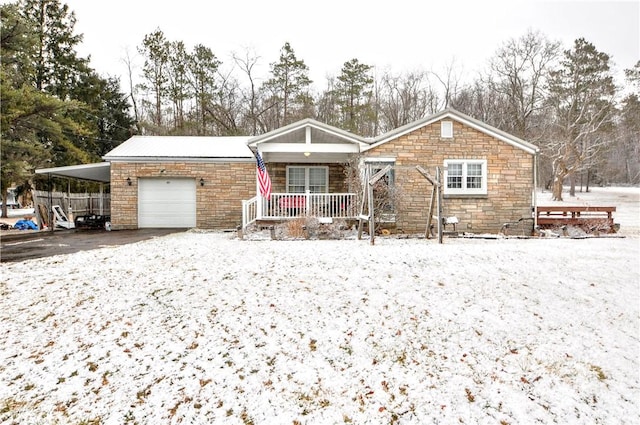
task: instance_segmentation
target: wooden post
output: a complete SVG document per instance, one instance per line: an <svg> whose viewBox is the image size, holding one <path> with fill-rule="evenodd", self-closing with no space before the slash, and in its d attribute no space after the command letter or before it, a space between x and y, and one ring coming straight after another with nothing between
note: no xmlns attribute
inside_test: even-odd
<svg viewBox="0 0 640 425"><path fill-rule="evenodd" d="M431 234L432 218L433 216L436 199L437 190L437 186L433 185L432 190L429 210L428 213L426 229L425 236L428 240L429 239L431 238Z"/></svg>
<svg viewBox="0 0 640 425"><path fill-rule="evenodd" d="M436 178L434 179L425 169L418 165L417 164L416 168L433 186L429 211L428 213L426 230L425 233L425 237L429 239L431 235L431 229L434 207L437 201L438 207L438 213L439 227L438 225L439 239L440 243L442 243L441 234L441 219L440 196L441 190L440 175L440 171L438 166L436 169Z"/></svg>
<svg viewBox="0 0 640 425"><path fill-rule="evenodd" d="M368 195L368 200L369 220L369 224L370 244L374 246L375 240L375 224L374 211L373 188L373 183L367 181Z"/></svg>
<svg viewBox="0 0 640 425"><path fill-rule="evenodd" d="M53 211L53 197L52 192L53 184L51 175L49 172L48 177L48 206L47 210L49 229L52 233L53 232L55 227Z"/></svg>
<svg viewBox="0 0 640 425"><path fill-rule="evenodd" d="M357 240L361 240L363 230L364 218L365 214L364 213L365 206L368 205L367 196L368 192L367 187L369 172L368 165L365 169L364 183L362 192L362 196L360 204L360 209L358 219L358 229Z"/></svg>
<svg viewBox="0 0 640 425"><path fill-rule="evenodd" d="M442 211L442 204L441 200L442 196L442 177L440 167L436 167L436 177L438 185L437 201L438 219L438 243L441 244L443 243L443 234Z"/></svg>

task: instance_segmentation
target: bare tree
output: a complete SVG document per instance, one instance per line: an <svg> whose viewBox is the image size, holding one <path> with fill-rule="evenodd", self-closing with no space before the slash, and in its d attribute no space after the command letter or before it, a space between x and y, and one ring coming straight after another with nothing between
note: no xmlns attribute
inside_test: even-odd
<svg viewBox="0 0 640 425"><path fill-rule="evenodd" d="M434 93L431 89L426 73L422 71L416 71L403 74L394 75L389 72L385 72L380 79L380 95L379 99L380 121L380 127L383 132L399 127L424 117L429 112L429 107L433 100Z"/></svg>
<svg viewBox="0 0 640 425"><path fill-rule="evenodd" d="M261 96L260 87L257 82L257 79L254 73L254 69L258 64L260 57L254 53L246 49L243 56L238 55L234 53L233 58L236 64L246 76L249 84L248 89L243 92L243 99L247 106L247 110L245 114L245 118L248 123L248 129L253 136L267 131L264 124L261 120L261 116L266 111L260 107L262 103ZM269 109L268 105L265 109Z"/></svg>
<svg viewBox="0 0 640 425"><path fill-rule="evenodd" d="M609 56L599 51L590 43L581 38L576 40L573 49L565 51L560 68L551 73L549 89L550 93L548 101L549 111L553 116L553 127L543 151L553 162L553 176L552 191L554 200L561 200L564 180L592 163L612 141L608 131L611 124L614 110L613 103L615 88L609 65Z"/></svg>
<svg viewBox="0 0 640 425"><path fill-rule="evenodd" d="M129 96L133 108L135 124L136 128L137 134L142 134L142 129L140 125L141 117L139 112L136 98L137 94L136 87L133 82L133 63L132 59L128 50L125 51L125 56L122 60L127 68L127 74L129 86Z"/></svg>
<svg viewBox="0 0 640 425"><path fill-rule="evenodd" d="M450 62L445 66L442 72L431 71L431 75L439 82L442 87L442 100L437 110L445 109L451 107L458 108L453 101L455 100L460 89L461 82L461 78L463 71L456 63L455 58L452 58Z"/></svg>
<svg viewBox="0 0 640 425"><path fill-rule="evenodd" d="M327 88L317 97L316 104L316 111L315 115L318 120L327 124L337 126L340 122L340 106L339 108L336 87L336 82L334 77L328 76L327 79Z"/></svg>
<svg viewBox="0 0 640 425"><path fill-rule="evenodd" d="M539 32L529 31L518 39L510 39L498 49L495 55L490 62L491 73L487 81L487 85L499 94L500 98L504 100L503 113L505 120L500 128L521 138L529 140L537 133L531 130L532 120L532 115L542 110L545 96L544 88L546 84L550 66L559 54L559 42L552 42Z"/></svg>
<svg viewBox="0 0 640 425"><path fill-rule="evenodd" d="M205 110L213 123L212 134L220 136L242 135L247 134L246 128L242 125L243 115L244 96L239 83L233 76L231 71L224 72L218 69L218 73L219 89L214 93L211 101L204 106Z"/></svg>
<svg viewBox="0 0 640 425"><path fill-rule="evenodd" d="M640 184L640 61L638 61L633 68L625 70L626 80L629 93L622 101L617 122L617 133L614 146L609 151L607 171L608 177L615 182L630 184Z"/></svg>
<svg viewBox="0 0 640 425"><path fill-rule="evenodd" d="M453 101L456 109L473 117L501 129L504 127L504 116L502 113L504 101L503 97L499 93L492 89L485 79L479 77L459 91Z"/></svg>

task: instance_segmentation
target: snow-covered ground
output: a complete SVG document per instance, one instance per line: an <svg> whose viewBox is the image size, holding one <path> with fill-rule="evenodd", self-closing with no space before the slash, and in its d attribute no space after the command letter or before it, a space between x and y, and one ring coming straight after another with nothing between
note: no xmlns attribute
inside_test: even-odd
<svg viewBox="0 0 640 425"><path fill-rule="evenodd" d="M431 240L378 237L373 247L366 239L271 241L268 237L238 240L234 234L191 231L136 243L0 266L0 424L169 424L180 423L269 424L458 423L475 424L572 423L640 423L640 237L633 233L624 238L562 239L446 239L442 246ZM621 230L639 228L640 217L624 211L638 207L638 201L622 208Z"/></svg>

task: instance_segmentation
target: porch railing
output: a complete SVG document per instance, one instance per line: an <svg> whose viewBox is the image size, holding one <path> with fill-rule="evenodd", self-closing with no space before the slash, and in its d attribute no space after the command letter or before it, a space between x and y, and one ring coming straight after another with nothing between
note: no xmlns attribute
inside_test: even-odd
<svg viewBox="0 0 640 425"><path fill-rule="evenodd" d="M272 193L269 199L261 197L255 197L247 201L243 201L243 228L257 220L282 220L310 216L321 218L344 219L352 219L357 217L356 194L352 193ZM260 208L257 203L261 203Z"/></svg>
<svg viewBox="0 0 640 425"><path fill-rule="evenodd" d="M257 220L257 215L258 197L254 197L250 199L242 201L242 225L243 229Z"/></svg>

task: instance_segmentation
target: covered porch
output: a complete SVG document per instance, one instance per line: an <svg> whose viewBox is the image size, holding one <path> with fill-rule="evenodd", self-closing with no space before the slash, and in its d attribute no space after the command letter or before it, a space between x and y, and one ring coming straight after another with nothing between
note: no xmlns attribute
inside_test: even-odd
<svg viewBox="0 0 640 425"><path fill-rule="evenodd" d="M270 179L272 191L265 197L260 194L259 186L256 182L256 196L243 202L242 224L243 228L257 221L280 221L303 217L314 217L330 221L334 219L356 219L359 211L358 196L350 175L350 163L362 148L370 144L365 139L340 129L310 119L306 119L249 140L248 145L251 150L262 157Z"/></svg>
<svg viewBox="0 0 640 425"><path fill-rule="evenodd" d="M268 199L259 195L243 202L243 228L257 221L280 221L304 217L313 217L330 220L337 219L356 219L358 212L355 193L328 193L324 194L310 193L301 194L281 193L272 193Z"/></svg>

